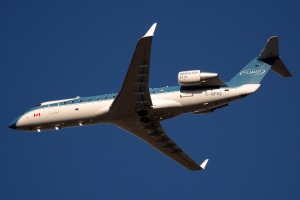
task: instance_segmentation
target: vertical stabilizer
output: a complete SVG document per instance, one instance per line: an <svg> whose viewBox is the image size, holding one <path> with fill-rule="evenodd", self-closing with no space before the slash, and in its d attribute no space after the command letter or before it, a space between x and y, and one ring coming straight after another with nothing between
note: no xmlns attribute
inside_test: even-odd
<svg viewBox="0 0 300 200"><path fill-rule="evenodd" d="M246 84L259 84L269 70L270 69L284 77L291 77L292 75L283 63L279 55L278 40L278 36L274 36L269 38L265 46L257 58L254 59L249 63L235 76L227 83L228 85L235 86Z"/></svg>

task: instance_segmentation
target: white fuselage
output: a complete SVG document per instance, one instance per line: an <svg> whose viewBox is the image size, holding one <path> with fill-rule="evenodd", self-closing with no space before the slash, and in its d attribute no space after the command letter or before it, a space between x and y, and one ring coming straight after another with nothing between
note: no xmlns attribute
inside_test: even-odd
<svg viewBox="0 0 300 200"><path fill-rule="evenodd" d="M115 97L113 94L109 96L104 95L83 98L77 97L73 99L60 100L43 103L31 109L15 120L16 129L27 131L37 131L53 129L59 129L68 127L79 126L94 124L109 123L114 124L114 121L123 119L116 119L110 113L110 107ZM167 119L185 113L203 114L210 112L214 109L226 105L230 102L241 98L256 91L259 88L260 84L248 84L232 88L225 87L214 89L196 89L180 90L176 87L152 89L150 91L153 107L151 115L159 120ZM127 116L125 112L123 116Z"/></svg>

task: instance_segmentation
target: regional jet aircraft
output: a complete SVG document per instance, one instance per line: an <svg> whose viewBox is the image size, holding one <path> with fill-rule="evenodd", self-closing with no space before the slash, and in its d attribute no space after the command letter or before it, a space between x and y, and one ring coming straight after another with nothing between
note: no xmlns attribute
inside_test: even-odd
<svg viewBox="0 0 300 200"><path fill-rule="evenodd" d="M270 69L285 77L291 77L291 74L285 66L279 56L278 45L278 36L270 37L260 54L249 63L228 82L223 82L219 77L217 73L206 72L199 70L195 70L179 72L178 77L178 86L149 89L150 55L152 40L156 26L156 22L138 42L127 72L124 82L119 93L114 93L106 95L100 95L85 97L79 97L67 99L44 102L30 109L20 116L13 120L9 126L10 128L25 131L35 131L39 132L54 129L59 130L63 128L106 123L113 124L129 132L143 140L156 149L188 169L193 170L199 170L204 169L209 159L206 159L203 163L199 165L194 161L177 145L168 137L161 125L160 121L174 117L185 113L200 114L205 114L224 107L228 106L230 102L244 97L255 92L260 87L260 83L263 78Z"/></svg>

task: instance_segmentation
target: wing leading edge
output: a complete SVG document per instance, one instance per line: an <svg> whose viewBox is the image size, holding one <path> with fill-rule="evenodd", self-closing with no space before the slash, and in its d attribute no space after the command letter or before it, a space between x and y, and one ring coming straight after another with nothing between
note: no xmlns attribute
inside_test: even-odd
<svg viewBox="0 0 300 200"><path fill-rule="evenodd" d="M129 132L143 140L170 158L187 168L194 171L204 169L208 161L208 159L204 161L200 166L194 161L175 144L167 135L163 129L159 121L156 120L151 114L153 109L152 106L152 102L149 91L150 56L152 40L156 26L156 22L139 41L137 45L124 81L121 89L111 106L110 110L113 118L113 123L119 127Z"/></svg>

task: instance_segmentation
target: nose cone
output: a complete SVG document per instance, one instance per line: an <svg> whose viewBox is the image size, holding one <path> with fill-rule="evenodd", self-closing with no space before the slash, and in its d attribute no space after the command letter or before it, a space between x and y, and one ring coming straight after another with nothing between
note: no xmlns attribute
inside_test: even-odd
<svg viewBox="0 0 300 200"><path fill-rule="evenodd" d="M8 127L12 129L17 129L17 123L20 118L21 117L18 117L12 121L9 125Z"/></svg>

